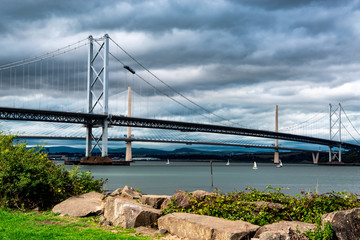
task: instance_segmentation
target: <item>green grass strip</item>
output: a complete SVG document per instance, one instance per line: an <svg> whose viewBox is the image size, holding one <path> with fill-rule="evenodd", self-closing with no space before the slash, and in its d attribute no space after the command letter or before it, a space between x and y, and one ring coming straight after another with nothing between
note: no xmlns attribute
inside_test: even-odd
<svg viewBox="0 0 360 240"><path fill-rule="evenodd" d="M134 230L123 229L116 227L105 229L98 224L95 218L88 218L80 219L65 217L58 217L49 212L36 213L32 212L25 213L23 212L0 209L0 239L24 239L28 240L55 239L82 239L86 240L95 239L103 240L108 239L149 240L151 238L133 236Z"/></svg>

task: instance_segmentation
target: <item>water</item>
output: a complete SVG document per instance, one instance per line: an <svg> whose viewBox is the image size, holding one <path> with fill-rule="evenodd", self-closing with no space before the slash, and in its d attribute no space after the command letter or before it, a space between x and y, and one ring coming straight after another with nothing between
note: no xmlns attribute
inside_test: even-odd
<svg viewBox="0 0 360 240"><path fill-rule="evenodd" d="M276 168L274 164L258 163L258 170L252 170L252 163L231 163L227 167L225 162L213 162L213 175L214 187L211 187L211 181L210 166L209 162L169 162L171 163L146 161L144 162L134 162L130 167L124 166L82 166L82 171L91 171L93 176L97 178L108 178L109 180L105 187L106 190L112 191L118 188L128 185L140 190L144 193L149 194L162 194L171 195L177 190L185 190L190 191L199 190L214 191L215 187L224 192L231 192L235 190L244 190L248 185L263 191L268 186L288 188L283 190L284 193L294 195L304 191L310 191L322 193L330 191L344 191L360 193L360 167L354 166L323 166L296 164L284 164L284 168Z"/></svg>

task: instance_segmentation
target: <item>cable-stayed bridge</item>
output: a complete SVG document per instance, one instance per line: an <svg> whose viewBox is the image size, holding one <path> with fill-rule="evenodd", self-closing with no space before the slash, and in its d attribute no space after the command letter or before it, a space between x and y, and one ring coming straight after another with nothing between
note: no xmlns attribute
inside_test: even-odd
<svg viewBox="0 0 360 240"><path fill-rule="evenodd" d="M298 150L319 151L324 145L329 151L329 160L341 160L341 149L359 150L360 146L357 140L360 136L355 123L340 104L332 104L323 112L318 112L301 123L278 129L277 120L273 131L262 129L258 126L247 127L212 110L208 107L193 101L147 68L107 35L96 39L91 36L88 38L51 52L0 66L0 84L1 88L0 117L4 130L10 130L23 137L34 138L47 138L86 139L86 156L90 157L94 148L100 148L103 157L107 157L108 140L118 140L127 142L127 160L131 160L131 142L158 142L231 146L275 149L275 155L280 150ZM306 147L290 145L291 142L305 143ZM26 120L26 126L18 123ZM258 125L263 125L257 118Z"/></svg>

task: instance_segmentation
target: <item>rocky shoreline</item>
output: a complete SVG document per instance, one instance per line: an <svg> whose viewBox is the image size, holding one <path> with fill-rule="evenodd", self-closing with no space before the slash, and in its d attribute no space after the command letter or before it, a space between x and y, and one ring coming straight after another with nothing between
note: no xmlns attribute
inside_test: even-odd
<svg viewBox="0 0 360 240"><path fill-rule="evenodd" d="M52 211L61 215L68 215L72 217L100 216L102 225L120 226L124 228L134 228L138 231L152 236L161 235L161 239L193 239L199 240L226 239L233 240L237 239L270 240L300 240L308 238L301 234L307 231L316 229L316 225L312 224L294 221L283 221L262 226L255 225L241 220L232 221L214 217L187 213L174 213L163 215L161 210L166 209L172 198L177 205L186 207L191 204L188 192L179 191L172 196L164 195L143 195L131 187L126 186L122 189L117 189L112 193L107 195L94 192L72 197L60 203L54 207ZM336 238L340 240L357 240L360 236L360 208L329 213L322 216L322 224L329 222L332 226ZM281 208L281 204L266 202L251 202L255 205L261 207L265 206L269 208ZM212 194L201 190L200 189L189 194L201 199Z"/></svg>

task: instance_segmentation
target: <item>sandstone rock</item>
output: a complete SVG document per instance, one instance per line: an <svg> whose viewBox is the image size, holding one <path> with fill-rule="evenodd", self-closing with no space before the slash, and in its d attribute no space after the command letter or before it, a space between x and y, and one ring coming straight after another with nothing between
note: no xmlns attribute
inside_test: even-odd
<svg viewBox="0 0 360 240"><path fill-rule="evenodd" d="M115 226L120 226L124 228L132 228L142 226L153 226L154 224L161 215L161 211L150 207L150 206L143 205L133 200L126 199L119 197L107 197L105 205L104 215L109 224Z"/></svg>
<svg viewBox="0 0 360 240"><path fill-rule="evenodd" d="M120 195L121 195L122 189L123 188L119 188L117 189L108 195L114 197Z"/></svg>
<svg viewBox="0 0 360 240"><path fill-rule="evenodd" d="M146 204L156 209L160 209L162 204L166 199L171 200L171 196L165 195L142 195L141 200L142 203L145 204Z"/></svg>
<svg viewBox="0 0 360 240"><path fill-rule="evenodd" d="M195 240L223 240L227 239L231 240L236 239L249 239L255 232L260 226L255 225L242 221L232 221L209 216L198 215L185 213L173 213L164 216L158 219L158 226L160 230L165 229L171 234L177 235L177 236Z"/></svg>
<svg viewBox="0 0 360 240"><path fill-rule="evenodd" d="M160 209L167 209L168 208L168 204L171 202L171 198L169 199L165 199L161 205Z"/></svg>
<svg viewBox="0 0 360 240"><path fill-rule="evenodd" d="M175 199L175 203L179 206L183 208L188 208L191 204L190 198L189 194L185 191L179 191L173 195L172 198L173 199Z"/></svg>
<svg viewBox="0 0 360 240"><path fill-rule="evenodd" d="M212 194L212 193L205 191L201 190L198 190L191 192L192 196L197 198L201 200L204 200L206 196L211 196Z"/></svg>
<svg viewBox="0 0 360 240"><path fill-rule="evenodd" d="M278 203L267 202L263 201L258 201L254 202L249 202L249 203L253 204L257 207L255 211L258 212L264 208L264 207L266 208L280 210L283 208L283 205Z"/></svg>
<svg viewBox="0 0 360 240"><path fill-rule="evenodd" d="M315 224L312 224L295 221L282 221L280 222L262 226L260 229L258 229L254 236L255 238L264 239L273 239L269 237L273 236L275 240L276 239L275 235L278 236L283 237L280 239L296 239L294 235L299 235L295 232L298 230L302 233L306 232L308 230L317 228ZM267 233L265 235L265 232L271 232L271 234ZM267 236L267 238L264 237Z"/></svg>
<svg viewBox="0 0 360 240"><path fill-rule="evenodd" d="M121 196L132 199L141 199L142 194L140 193L132 187L126 186L122 189L121 194Z"/></svg>
<svg viewBox="0 0 360 240"><path fill-rule="evenodd" d="M327 221L331 224L337 238L337 239L342 240L356 239L356 240L360 238L360 208L355 208L357 209L352 209L343 211L333 212L322 216L322 222L324 225Z"/></svg>
<svg viewBox="0 0 360 240"><path fill-rule="evenodd" d="M53 213L60 213L61 216L66 215L73 217L84 217L94 215L99 215L103 212L104 208L103 200L104 196L103 194L95 192L92 192L84 194L78 196L74 196L56 205L52 210Z"/></svg>
<svg viewBox="0 0 360 240"><path fill-rule="evenodd" d="M259 238L254 238L251 240L255 239L260 240L308 240L308 238L291 230L290 229L288 233L282 233L271 231L264 232L261 234L260 234Z"/></svg>

